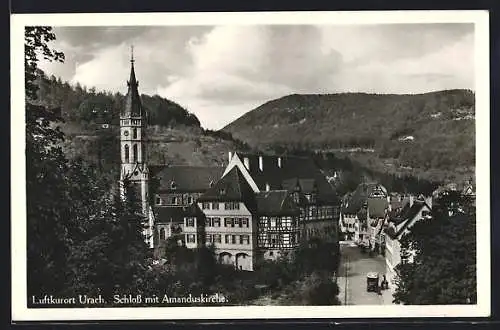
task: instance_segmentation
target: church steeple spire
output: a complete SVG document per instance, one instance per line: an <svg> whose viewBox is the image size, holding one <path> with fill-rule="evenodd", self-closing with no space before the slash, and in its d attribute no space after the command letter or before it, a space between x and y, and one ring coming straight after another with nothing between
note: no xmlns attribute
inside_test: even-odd
<svg viewBox="0 0 500 330"><path fill-rule="evenodd" d="M149 172L147 162L146 113L142 107L134 65L135 61L133 53L133 48L131 48L130 61L130 77L127 83L128 89L120 116L121 172L121 187L125 187L125 182L128 182L128 187L140 193L142 208L144 214L148 220L148 225L145 233L149 241L150 247L152 247L153 242L151 238L153 234L153 218L149 208L149 199L148 194L149 188ZM122 196L124 196L122 189Z"/></svg>
<svg viewBox="0 0 500 330"><path fill-rule="evenodd" d="M142 102L141 104L140 95L138 89L139 82L136 79L134 64L135 62L133 51L133 46L131 46L131 56L130 61L131 65L130 72L130 77L128 81L127 80L128 89L125 102L125 106L123 109L122 116L138 117L143 115Z"/></svg>

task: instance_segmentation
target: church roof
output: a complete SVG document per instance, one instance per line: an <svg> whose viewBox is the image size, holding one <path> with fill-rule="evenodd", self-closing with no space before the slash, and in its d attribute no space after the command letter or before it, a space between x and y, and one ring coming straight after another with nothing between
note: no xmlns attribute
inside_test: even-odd
<svg viewBox="0 0 500 330"><path fill-rule="evenodd" d="M151 168L152 176L159 180L159 186L158 191L200 192L200 193L204 192L220 179L223 173L224 167L182 166L184 165L170 165L168 166L152 166Z"/></svg>
<svg viewBox="0 0 500 330"><path fill-rule="evenodd" d="M131 63L131 67L129 80L127 81L128 89L127 93L125 97L125 103L121 113L121 117L138 117L142 116L144 112L138 89L139 82L136 79L134 67L134 60L132 56Z"/></svg>

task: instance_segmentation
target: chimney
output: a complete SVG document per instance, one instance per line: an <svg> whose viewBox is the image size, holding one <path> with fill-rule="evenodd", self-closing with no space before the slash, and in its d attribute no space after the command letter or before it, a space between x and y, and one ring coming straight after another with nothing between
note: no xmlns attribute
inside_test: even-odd
<svg viewBox="0 0 500 330"><path fill-rule="evenodd" d="M261 156L259 156L259 167L260 171L263 171L263 157Z"/></svg>
<svg viewBox="0 0 500 330"><path fill-rule="evenodd" d="M250 158L246 157L243 159L244 165L248 171L249 169L250 171L249 159Z"/></svg>
<svg viewBox="0 0 500 330"><path fill-rule="evenodd" d="M410 194L409 197L409 204L411 208L413 206L414 198L413 194Z"/></svg>
<svg viewBox="0 0 500 330"><path fill-rule="evenodd" d="M268 191L270 190L270 186L267 182L266 184L266 188L265 186L267 192Z"/></svg>
<svg viewBox="0 0 500 330"><path fill-rule="evenodd" d="M278 167L281 168L282 166L282 161L281 157L278 157L277 160Z"/></svg>
<svg viewBox="0 0 500 330"><path fill-rule="evenodd" d="M232 157L232 153L230 150L228 154L229 161L231 161Z"/></svg>

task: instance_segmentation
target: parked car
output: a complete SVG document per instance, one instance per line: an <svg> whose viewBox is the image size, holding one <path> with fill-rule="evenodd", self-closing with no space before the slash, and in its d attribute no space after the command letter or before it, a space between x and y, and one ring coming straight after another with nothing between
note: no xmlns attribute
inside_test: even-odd
<svg viewBox="0 0 500 330"><path fill-rule="evenodd" d="M375 272L371 272L367 274L367 292L378 292L379 280L379 274Z"/></svg>

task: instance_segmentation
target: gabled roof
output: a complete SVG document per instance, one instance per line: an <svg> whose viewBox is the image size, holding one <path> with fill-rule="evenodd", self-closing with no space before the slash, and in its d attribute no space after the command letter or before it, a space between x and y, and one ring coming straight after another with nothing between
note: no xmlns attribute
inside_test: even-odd
<svg viewBox="0 0 500 330"><path fill-rule="evenodd" d="M381 218L385 216L385 211L388 206L388 203L386 199L380 198L368 198L368 209L369 215L371 218L378 217L376 218Z"/></svg>
<svg viewBox="0 0 500 330"><path fill-rule="evenodd" d="M224 169L223 167L211 167L170 165L168 166L154 166L150 167L153 176L159 180L160 185L157 191L169 191L192 192L204 192L220 179L223 173Z"/></svg>
<svg viewBox="0 0 500 330"><path fill-rule="evenodd" d="M271 191L260 192L256 194L256 198L257 212L264 215L296 215L300 214L300 208L295 204L291 195L288 191L284 190L275 190Z"/></svg>
<svg viewBox="0 0 500 330"><path fill-rule="evenodd" d="M367 201L370 195L379 190L383 192L385 188L382 188L382 186L376 183L361 183L352 194L348 199L345 204L343 211L343 213L348 214L355 214L359 212Z"/></svg>
<svg viewBox="0 0 500 330"><path fill-rule="evenodd" d="M288 189L287 184L293 179L298 179L303 193L312 193L313 189L317 189L317 200L321 202L332 202L339 203L339 201L334 188L330 185L325 176L311 158L306 157L286 156L276 156L260 155L244 153L236 153L245 165L245 158L248 159L249 168L247 170L254 181L260 190L266 190L266 185L269 185L269 190L279 190ZM260 159L263 159L261 164ZM260 166L262 164L262 171Z"/></svg>
<svg viewBox="0 0 500 330"><path fill-rule="evenodd" d="M222 202L229 201L239 201L243 202L251 209L255 209L255 200L254 193L238 167L234 167L221 179L218 181L202 195L200 197L197 201L218 201Z"/></svg>
<svg viewBox="0 0 500 330"><path fill-rule="evenodd" d="M399 236L408 226L413 218L425 207L430 208L425 201L419 200L413 201L413 205L410 206L410 203L407 203L403 208L394 210L389 213L389 222L394 224L394 226L397 226L404 222L404 225L396 232L390 234L394 237Z"/></svg>

